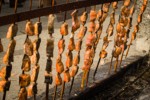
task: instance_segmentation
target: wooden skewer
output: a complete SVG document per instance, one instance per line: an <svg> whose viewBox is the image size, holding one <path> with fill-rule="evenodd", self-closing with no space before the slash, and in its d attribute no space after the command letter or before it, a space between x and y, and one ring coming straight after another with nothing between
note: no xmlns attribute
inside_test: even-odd
<svg viewBox="0 0 150 100"><path fill-rule="evenodd" d="M71 93L74 82L75 77L76 76L72 77L71 84L69 92L69 96ZM78 51L78 57L80 55L80 51ZM86 12L86 8L85 6L85 10ZM79 1L77 0L76 0L77 2Z"/></svg>
<svg viewBox="0 0 150 100"><path fill-rule="evenodd" d="M36 94L34 94L34 100L36 100Z"/></svg>
<svg viewBox="0 0 150 100"><path fill-rule="evenodd" d="M100 56L95 70L93 76L93 80L95 80L95 76L97 72L99 66L100 60L101 62L101 58ZM101 10L103 6L102 4L101 8ZM104 45L103 43L102 48ZM107 36L108 38L108 35Z"/></svg>
<svg viewBox="0 0 150 100"><path fill-rule="evenodd" d="M55 85L55 89L54 92L55 90L53 100L57 99L56 98L57 86L58 85Z"/></svg>
<svg viewBox="0 0 150 100"><path fill-rule="evenodd" d="M133 41L131 37L131 39L127 49L127 52L126 52L125 58L127 58L128 55L128 53L130 49L130 46L131 46L132 42ZM133 6L135 6L136 3L137 2L137 0L135 0ZM133 16L133 14L131 15L131 20L132 20L132 16ZM135 10L135 7L134 7L134 10ZM134 12L133 12L134 13Z"/></svg>
<svg viewBox="0 0 150 100"><path fill-rule="evenodd" d="M116 61L114 67L114 72L117 72L118 62L119 55L116 59Z"/></svg>
<svg viewBox="0 0 150 100"><path fill-rule="evenodd" d="M6 90L4 90L3 99L1 100L5 100L6 98L6 92L7 94Z"/></svg>
<svg viewBox="0 0 150 100"><path fill-rule="evenodd" d="M36 100L36 93L33 94L33 99ZM41 7L42 0L40 0L40 4L39 4L39 7ZM41 21L41 17L39 17L39 23ZM38 35L37 38L39 38L39 34ZM32 3L32 1L31 2ZM31 8L30 9L31 9ZM28 36L28 35L27 35ZM46 86L47 86L47 85ZM47 88L47 87L46 87ZM48 88L49 88L49 87ZM47 90L47 89L46 89Z"/></svg>
<svg viewBox="0 0 150 100"><path fill-rule="evenodd" d="M74 77L73 77L71 82L71 86L69 92L69 96L71 93L74 82ZM80 56L80 51L78 51L78 55ZM85 12L86 10L86 6L84 10ZM84 23L84 25L85 25L85 24Z"/></svg>
<svg viewBox="0 0 150 100"><path fill-rule="evenodd" d="M89 78L90 70L86 73L86 79L85 77L86 81L86 88L88 86L89 80L88 82Z"/></svg>
<svg viewBox="0 0 150 100"><path fill-rule="evenodd" d="M88 71L86 70L83 71L83 72L81 84L81 89L82 91L84 87L84 83L87 76Z"/></svg>
<svg viewBox="0 0 150 100"><path fill-rule="evenodd" d="M48 100L49 98L48 93L49 95L49 84L47 82L46 87L46 98L44 99Z"/></svg>
<svg viewBox="0 0 150 100"><path fill-rule="evenodd" d="M130 50L130 47L132 43L132 39L131 38L130 43L128 46L127 51L125 57L126 58L127 58L129 50Z"/></svg>
<svg viewBox="0 0 150 100"><path fill-rule="evenodd" d="M93 75L93 80L95 80L95 76L97 72L99 64L101 60L101 58L99 58L96 68Z"/></svg>
<svg viewBox="0 0 150 100"><path fill-rule="evenodd" d="M124 53L125 50L122 51L122 52L120 61L119 66L121 69L121 65Z"/></svg>
<svg viewBox="0 0 150 100"><path fill-rule="evenodd" d="M63 98L65 87L65 82L63 80L62 87L62 88L60 96L60 100L64 99Z"/></svg>
<svg viewBox="0 0 150 100"><path fill-rule="evenodd" d="M108 75L110 74L112 67L113 58L114 56L113 56L113 52L112 52L112 57L111 57L110 67L109 67ZM118 59L119 59L119 56L117 57L116 62L117 65L115 67L117 67L118 66ZM119 15L119 19L118 20L120 20L121 17L121 15ZM122 53L122 56L121 59L122 59L123 56L123 53ZM113 48L115 48L115 43ZM116 34L118 34L117 32ZM121 61L122 62L122 60ZM114 9L115 10L115 9ZM124 51L123 51L124 52ZM121 63L120 64L121 64Z"/></svg>
<svg viewBox="0 0 150 100"><path fill-rule="evenodd" d="M86 74L86 88L88 85L88 81L89 77L90 69L89 70ZM94 46L94 52L96 48L95 46L95 42L94 44L93 48ZM94 6L94 11L96 11L96 6ZM95 33L96 33L96 32L95 31ZM92 32L92 34L93 34L93 33ZM94 58L93 57L93 59L94 59ZM93 64L93 61L92 62ZM92 67L92 64L91 65ZM84 81L85 81L85 80L84 79Z"/></svg>
<svg viewBox="0 0 150 100"><path fill-rule="evenodd" d="M127 57L130 47L130 46L132 43L132 39L131 37L130 43L128 47L127 52L125 56L125 59ZM124 53L125 50L123 50L120 61L119 67L121 67L121 65ZM134 12L133 12L130 17L130 21L131 20L129 24L133 23L132 22L132 17ZM127 35L128 33L129 35L130 29L132 26L131 24L128 28L127 33L128 31ZM137 0L135 0L133 5L134 9L133 10L136 8L134 7L136 3Z"/></svg>
<svg viewBox="0 0 150 100"><path fill-rule="evenodd" d="M57 86L57 84L55 87L53 99L53 100L57 99L56 98ZM67 13L67 11L65 11L64 18L64 23L66 21ZM65 37L62 35L61 39L63 39ZM70 2L68 1L70 0L66 0L66 3ZM61 92L63 92L65 90L63 89ZM54 4L54 0L53 1L52 3ZM63 94L61 95L63 96ZM60 56L61 56L61 55L60 54ZM65 83L64 82L64 84L65 84ZM64 97L62 97L62 98L63 98Z"/></svg>
<svg viewBox="0 0 150 100"><path fill-rule="evenodd" d="M50 99L49 98L49 83L46 83L46 100ZM52 8L54 5L54 0L52 2ZM42 0L40 3L40 7L42 2ZM50 37L52 37L52 34L50 34ZM39 16L39 20L40 22L40 18Z"/></svg>
<svg viewBox="0 0 150 100"><path fill-rule="evenodd" d="M73 77L71 82L71 86L69 92L69 96L71 93L74 82L74 78L76 77Z"/></svg>
<svg viewBox="0 0 150 100"><path fill-rule="evenodd" d="M112 66L113 56L112 54L110 65L108 75L110 74Z"/></svg>

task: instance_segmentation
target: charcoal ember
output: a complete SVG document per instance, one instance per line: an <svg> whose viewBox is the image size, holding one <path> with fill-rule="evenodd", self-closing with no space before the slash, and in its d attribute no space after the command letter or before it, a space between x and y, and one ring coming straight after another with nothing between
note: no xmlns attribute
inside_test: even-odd
<svg viewBox="0 0 150 100"><path fill-rule="evenodd" d="M47 40L47 44L46 49L47 57L53 57L54 44L54 40L55 39L51 38Z"/></svg>
<svg viewBox="0 0 150 100"><path fill-rule="evenodd" d="M11 64L9 65L5 66L7 67L2 67L0 71L0 77L3 79L8 79L11 75L12 65Z"/></svg>
<svg viewBox="0 0 150 100"><path fill-rule="evenodd" d="M34 34L37 35L41 34L42 30L42 23L40 22L36 22L34 25Z"/></svg>
<svg viewBox="0 0 150 100"><path fill-rule="evenodd" d="M19 77L19 83L20 87L27 87L30 83L30 75L28 74L21 74Z"/></svg>
<svg viewBox="0 0 150 100"><path fill-rule="evenodd" d="M33 46L32 42L28 37L25 41L24 46L24 53L29 56L32 56L33 54Z"/></svg>
<svg viewBox="0 0 150 100"><path fill-rule="evenodd" d="M30 71L31 67L31 62L29 56L25 54L22 61L22 65L21 69L26 72Z"/></svg>
<svg viewBox="0 0 150 100"><path fill-rule="evenodd" d="M48 72L51 72L52 70L52 60L51 59L47 59L46 68L45 70Z"/></svg>
<svg viewBox="0 0 150 100"><path fill-rule="evenodd" d="M18 95L18 100L27 100L27 92L26 88L21 88Z"/></svg>
<svg viewBox="0 0 150 100"><path fill-rule="evenodd" d="M45 73L45 79L44 83L48 84L52 84L53 80L53 79L52 75L46 72Z"/></svg>

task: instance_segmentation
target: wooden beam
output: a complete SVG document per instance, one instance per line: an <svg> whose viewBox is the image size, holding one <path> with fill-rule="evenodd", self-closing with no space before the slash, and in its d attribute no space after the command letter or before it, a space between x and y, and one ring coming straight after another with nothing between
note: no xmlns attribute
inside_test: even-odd
<svg viewBox="0 0 150 100"><path fill-rule="evenodd" d="M66 11L77 9L85 7L87 7L100 4L112 2L117 1L123 1L121 0L83 0L85 1L73 2L66 4L57 5L53 7L47 7L33 10L29 11L22 12L18 13L5 16L1 16L0 19L0 26L1 26L13 23L13 22L17 22L24 21L28 19L36 18L41 16L45 16L51 13L51 14L60 13Z"/></svg>

